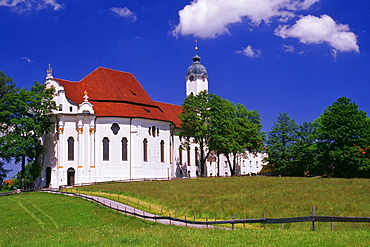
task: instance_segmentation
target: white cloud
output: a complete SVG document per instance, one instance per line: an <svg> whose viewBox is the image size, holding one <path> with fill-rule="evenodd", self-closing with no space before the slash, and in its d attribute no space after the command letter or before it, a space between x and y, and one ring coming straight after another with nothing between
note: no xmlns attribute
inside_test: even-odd
<svg viewBox="0 0 370 247"><path fill-rule="evenodd" d="M281 45L283 46L283 50L284 52L293 53L295 52L295 49L293 45Z"/></svg>
<svg viewBox="0 0 370 247"><path fill-rule="evenodd" d="M24 57L23 57L20 59L27 61L29 63L33 63L35 62L26 56Z"/></svg>
<svg viewBox="0 0 370 247"><path fill-rule="evenodd" d="M10 7L13 10L17 12L21 13L34 10L38 11L39 10L51 7L53 8L53 10L57 11L63 8L63 5L57 3L57 0L0 0L0 6L6 7Z"/></svg>
<svg viewBox="0 0 370 247"><path fill-rule="evenodd" d="M241 0L194 0L191 4L186 6L181 10L179 12L180 21L173 31L173 36L184 35L191 35L202 38L214 38L225 33L229 33L228 25L248 20L254 25L258 26L262 22L268 23L273 18L279 18L285 21L295 16L293 11L303 9L307 9L319 0Z"/></svg>
<svg viewBox="0 0 370 247"><path fill-rule="evenodd" d="M110 9L113 13L117 14L118 16L128 18L134 21L134 23L137 19L137 16L126 7L122 8L114 7Z"/></svg>
<svg viewBox="0 0 370 247"><path fill-rule="evenodd" d="M285 39L290 37L299 39L300 43L311 44L318 44L326 42L333 48L333 53L334 57L338 52L359 52L359 47L357 44L357 38L355 34L351 32L349 26L347 25L336 23L331 17L327 15L323 15L319 17L309 15L303 17L296 22L293 26L285 25L279 26L275 31L275 35L279 36Z"/></svg>
<svg viewBox="0 0 370 247"><path fill-rule="evenodd" d="M56 0L44 0L42 1L46 4L44 5L49 5L53 7L55 11L60 10L62 7L63 9L63 6L57 3Z"/></svg>
<svg viewBox="0 0 370 247"><path fill-rule="evenodd" d="M262 54L261 50L257 49L253 49L251 45L248 45L247 47L242 50L236 51L237 54L241 54L248 57L255 58L260 57Z"/></svg>

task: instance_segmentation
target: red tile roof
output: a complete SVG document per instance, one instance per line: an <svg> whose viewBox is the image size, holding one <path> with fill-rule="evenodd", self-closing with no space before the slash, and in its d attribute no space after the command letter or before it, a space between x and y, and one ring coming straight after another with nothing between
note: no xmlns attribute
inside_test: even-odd
<svg viewBox="0 0 370 247"><path fill-rule="evenodd" d="M115 70L100 67L78 82L73 82L60 79L56 79L64 88L66 92L66 97L77 104L82 103L85 90L87 92L90 102L94 105L93 108L97 116L131 117L152 119L173 122L178 127L180 127L180 121L178 116L181 112L181 106L174 105L163 103L153 101L140 84L132 74Z"/></svg>
<svg viewBox="0 0 370 247"><path fill-rule="evenodd" d="M181 106L170 104L160 102L156 102L158 105L163 111L168 118L174 123L176 127L180 128L181 124L181 122L178 116L181 114L182 110L182 106Z"/></svg>

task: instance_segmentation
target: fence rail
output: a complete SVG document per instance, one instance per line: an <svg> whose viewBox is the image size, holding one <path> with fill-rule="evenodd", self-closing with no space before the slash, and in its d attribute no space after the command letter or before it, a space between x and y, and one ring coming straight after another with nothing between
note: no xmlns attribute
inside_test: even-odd
<svg viewBox="0 0 370 247"><path fill-rule="evenodd" d="M235 224L251 224L255 223L270 224L297 223L306 222L312 222L312 230L315 230L315 222L361 222L370 223L370 217L354 217L332 216L315 216L315 207L313 207L313 215L309 216L300 217L280 218L268 218L246 219L219 220L209 221L200 221L183 219L169 216L159 216L157 215L151 216L150 213L140 213L110 207L110 206L104 203L104 201L98 200L91 196L69 192L54 191L50 191L47 192L69 195L80 197L97 203L123 213L145 219L150 219L155 221L160 220L168 220L174 222L180 222L191 225L220 225L231 224L233 229Z"/></svg>
<svg viewBox="0 0 370 247"><path fill-rule="evenodd" d="M13 191L2 192L1 191L0 196L12 195L18 193L20 193L20 191L16 190L11 190Z"/></svg>

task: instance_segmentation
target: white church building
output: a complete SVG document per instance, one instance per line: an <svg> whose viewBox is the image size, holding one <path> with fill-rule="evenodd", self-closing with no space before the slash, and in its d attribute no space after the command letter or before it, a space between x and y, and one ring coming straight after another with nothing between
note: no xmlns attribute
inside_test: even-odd
<svg viewBox="0 0 370 247"><path fill-rule="evenodd" d="M182 110L181 106L154 101L150 97L132 74L120 71L99 67L81 80L76 82L53 78L52 68L48 68L45 83L47 87L54 87L56 91L55 101L58 107L53 116L55 124L50 133L44 136L43 141L45 149L42 159L41 187L59 188L59 186L118 180L153 179L166 179L188 177L194 178L198 176L200 171L199 162L199 151L196 144L192 144L189 150L182 150L180 138L178 134L181 123L178 117ZM192 64L188 68L186 74L186 95L195 94L208 89L208 76L206 68L200 63L200 56L194 55ZM249 153L245 153L238 158L237 175L247 175L260 173L263 163L263 154L256 155ZM207 159L206 170L207 176L230 176L229 167L225 157L221 156L217 163L217 157L212 155Z"/></svg>

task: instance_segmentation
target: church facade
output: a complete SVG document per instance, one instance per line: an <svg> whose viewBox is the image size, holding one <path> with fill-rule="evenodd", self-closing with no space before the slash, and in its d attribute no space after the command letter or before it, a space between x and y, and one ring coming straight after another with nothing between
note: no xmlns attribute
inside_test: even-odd
<svg viewBox="0 0 370 247"><path fill-rule="evenodd" d="M154 101L150 97L132 74L120 71L99 67L80 81L75 82L54 78L52 74L52 69L48 68L45 83L47 87L54 87L56 91L55 101L58 107L53 116L55 124L50 133L44 136L43 141L45 149L42 159L42 173L40 186L54 188L61 186L97 182L120 180L151 179L166 179L182 177L197 177L199 173L199 151L196 144L192 144L189 150L182 150L180 138L178 134L181 123L178 117L181 112L181 106ZM208 90L208 76L206 68L200 63L200 57L196 55L186 73L186 94L196 94L204 90ZM262 169L263 161L263 154L256 154L246 153L238 158L237 174L241 175L256 174ZM229 168L225 157L221 156L218 162L216 157L212 156L207 160L206 169L206 176L230 176Z"/></svg>

